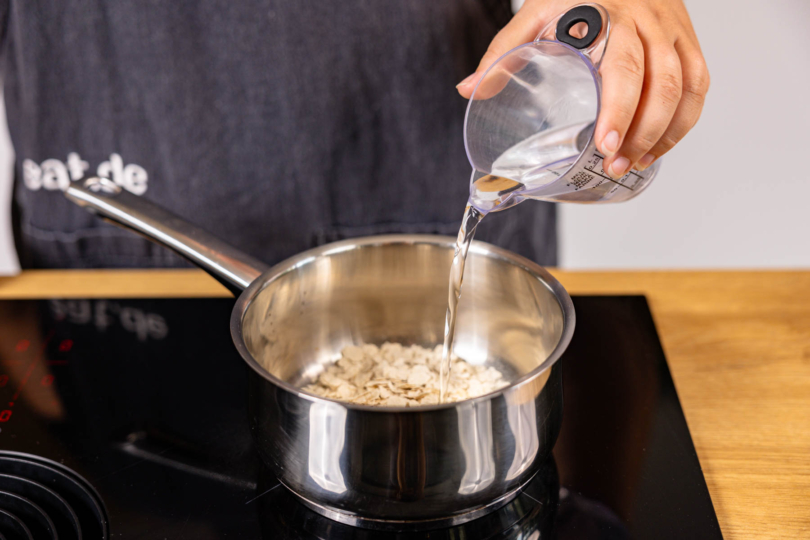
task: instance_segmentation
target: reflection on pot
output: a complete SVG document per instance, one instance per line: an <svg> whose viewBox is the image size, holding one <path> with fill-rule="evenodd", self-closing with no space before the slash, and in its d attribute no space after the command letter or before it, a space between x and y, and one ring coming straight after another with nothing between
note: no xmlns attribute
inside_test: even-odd
<svg viewBox="0 0 810 540"><path fill-rule="evenodd" d="M322 402L316 402L311 405L309 413L310 419L310 450L308 458L309 475L315 483L325 490L337 494L345 492L347 488L340 467L340 458L345 441L347 410L343 407L332 403Z"/></svg>
<svg viewBox="0 0 810 540"><path fill-rule="evenodd" d="M460 538L493 540L522 539L542 540L553 537L558 508L560 488L556 464L550 457L541 467L537 475L522 493L500 509L481 518L451 528L408 532L385 532L353 527L333 521L314 512L299 502L296 497L282 487L275 488L277 481L268 470L257 487L257 493L266 493L257 500L264 538L295 538L299 540L334 540L339 539L378 540L456 540Z"/></svg>
<svg viewBox="0 0 810 540"><path fill-rule="evenodd" d="M531 466L538 452L540 444L538 432L537 413L536 403L531 393L520 391L505 396L508 405L507 410L507 420L515 440L515 448L513 460L507 472L506 479L511 480L518 477ZM548 379L549 373L546 373L544 378Z"/></svg>
<svg viewBox="0 0 810 540"><path fill-rule="evenodd" d="M457 405L460 446L464 456L466 467L457 492L462 495L469 495L480 491L488 487L493 481L495 477L495 462L493 456L492 410L490 401Z"/></svg>

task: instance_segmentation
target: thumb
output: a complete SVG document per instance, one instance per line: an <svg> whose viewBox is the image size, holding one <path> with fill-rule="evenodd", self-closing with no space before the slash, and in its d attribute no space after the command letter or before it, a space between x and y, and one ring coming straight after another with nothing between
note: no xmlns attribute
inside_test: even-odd
<svg viewBox="0 0 810 540"><path fill-rule="evenodd" d="M532 41L547 23L565 10L570 1L527 0L511 20L493 39L474 73L457 85L458 92L465 98L469 98L480 79L489 67L499 58L507 52L518 46Z"/></svg>

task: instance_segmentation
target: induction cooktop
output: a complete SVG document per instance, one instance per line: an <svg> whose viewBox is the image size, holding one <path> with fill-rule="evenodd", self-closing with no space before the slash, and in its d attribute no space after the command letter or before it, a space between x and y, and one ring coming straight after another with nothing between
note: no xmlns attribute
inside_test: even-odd
<svg viewBox="0 0 810 540"><path fill-rule="evenodd" d="M217 539L221 538L324 539L419 538L442 539L710 539L722 537L703 475L645 297L574 297L578 328L563 360L565 421L553 454L523 493L498 511L461 526L424 532L383 533L341 525L310 511L285 490L261 464L252 446L247 403L247 367L232 346L228 326L233 299L76 300L0 301L0 538Z"/></svg>

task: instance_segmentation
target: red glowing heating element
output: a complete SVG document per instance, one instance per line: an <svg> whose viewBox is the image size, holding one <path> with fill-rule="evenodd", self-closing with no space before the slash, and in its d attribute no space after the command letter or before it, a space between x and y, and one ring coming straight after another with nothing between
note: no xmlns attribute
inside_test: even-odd
<svg viewBox="0 0 810 540"><path fill-rule="evenodd" d="M30 341L26 339L21 339L16 345L15 350L18 352L24 352L27 350L30 345Z"/></svg>
<svg viewBox="0 0 810 540"><path fill-rule="evenodd" d="M70 339L66 339L62 341L61 341L59 345L58 350L61 352L65 352L70 351L73 345L73 341Z"/></svg>

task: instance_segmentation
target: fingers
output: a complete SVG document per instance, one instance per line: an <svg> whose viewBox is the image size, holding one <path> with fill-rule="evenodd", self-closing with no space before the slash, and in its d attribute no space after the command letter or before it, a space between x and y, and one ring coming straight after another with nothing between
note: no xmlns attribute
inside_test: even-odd
<svg viewBox="0 0 810 540"><path fill-rule="evenodd" d="M486 70L500 57L515 47L532 41L544 24L544 19L549 11L547 4L540 7L538 2L529 0L515 15L512 19L493 39L474 73L457 85L457 89L462 96L469 99L479 80Z"/></svg>
<svg viewBox="0 0 810 540"><path fill-rule="evenodd" d="M618 152L613 156L605 160L603 166L608 173L615 178L623 176L641 159L646 156L666 131L681 100L683 85L681 62L674 48L665 40L642 40L645 47L645 69L643 89L634 118Z"/></svg>
<svg viewBox="0 0 810 540"><path fill-rule="evenodd" d="M511 54L490 68L482 70L483 78L478 78L477 88L473 84L474 99L478 100L491 98L505 88L513 74L518 72L526 66L531 57L528 51L523 50L517 53Z"/></svg>
<svg viewBox="0 0 810 540"><path fill-rule="evenodd" d="M618 13L611 28L610 45L600 68L602 79L602 105L594 136L597 147L606 157L602 166L614 178L621 177L632 168L643 170L678 143L695 124L700 116L709 84L709 75L688 16L681 3L667 0L650 0L650 2L629 2L613 11ZM514 70L522 67L523 59L517 54L509 58L515 65L504 62L481 82L482 75L497 59L510 50L533 39L543 24L565 9L564 5L573 0L528 0L512 20L493 40L475 72L456 87L460 94L468 99L479 83L476 97L489 97L500 91Z"/></svg>
<svg viewBox="0 0 810 540"><path fill-rule="evenodd" d="M683 79L682 97L671 121L665 132L656 143L638 162L638 169L643 170L651 165L655 160L663 155L673 147L692 129L699 119L710 83L708 68L698 47L682 45L679 41L675 46L681 60Z"/></svg>
<svg viewBox="0 0 810 540"><path fill-rule="evenodd" d="M603 79L602 108L595 132L595 139L598 149L607 156L613 156L621 146L635 115L643 87L645 67L643 46L633 26L617 23L611 31L610 46L600 69Z"/></svg>

